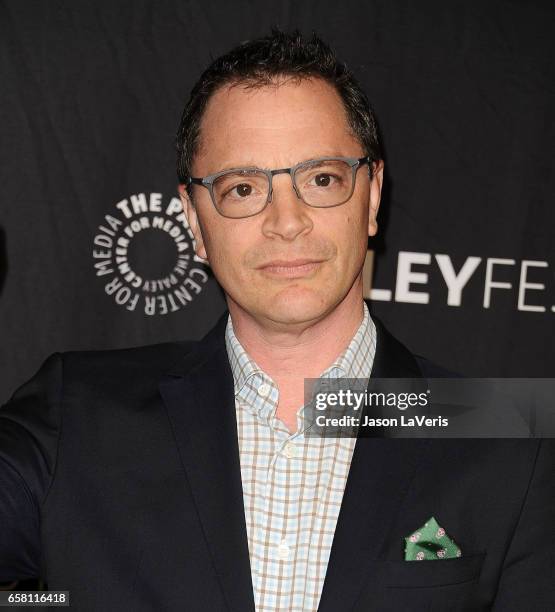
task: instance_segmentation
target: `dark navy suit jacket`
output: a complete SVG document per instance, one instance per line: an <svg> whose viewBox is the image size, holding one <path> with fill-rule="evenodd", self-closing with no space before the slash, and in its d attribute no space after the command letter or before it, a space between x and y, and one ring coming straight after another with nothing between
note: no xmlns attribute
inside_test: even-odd
<svg viewBox="0 0 555 612"><path fill-rule="evenodd" d="M74 611L107 611L254 612L254 608L244 514L232 376L223 340L227 311L203 340L119 350L53 354L0 412L0 581L42 576L50 589L69 590ZM323 612L494 610L498 612L555 611L555 457L553 441L533 439L401 439L359 438L356 445L332 547L319 610ZM415 377L439 376L428 362L410 353L376 318L377 348L371 377ZM432 515L463 550L461 558L417 562L404 560L404 537L422 525Z"/></svg>

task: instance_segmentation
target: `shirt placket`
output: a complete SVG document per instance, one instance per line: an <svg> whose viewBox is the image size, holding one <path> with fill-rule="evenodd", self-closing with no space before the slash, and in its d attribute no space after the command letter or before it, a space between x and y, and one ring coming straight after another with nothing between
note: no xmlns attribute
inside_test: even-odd
<svg viewBox="0 0 555 612"><path fill-rule="evenodd" d="M266 569L262 571L269 594L263 597L260 608L267 611L297 609L291 596L294 587L295 573L294 562L298 537L296 520L300 509L298 500L291 498L294 485L293 479L299 476L292 463L299 457L302 451L298 444L302 439L302 433L289 431L283 422L276 417L278 397L278 390L274 383L269 381L269 389L263 388L266 400L261 402L256 414L260 426L265 428L271 439L272 456L267 469L264 496L265 502L264 507L265 515L268 519L264 535L264 553Z"/></svg>

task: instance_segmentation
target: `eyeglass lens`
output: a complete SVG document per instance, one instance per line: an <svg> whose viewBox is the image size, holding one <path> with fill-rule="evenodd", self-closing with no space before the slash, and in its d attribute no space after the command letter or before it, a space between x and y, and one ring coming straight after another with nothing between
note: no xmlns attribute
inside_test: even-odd
<svg viewBox="0 0 555 612"><path fill-rule="evenodd" d="M353 174L352 167L343 160L318 160L298 167L295 173L294 178L298 191L303 201L309 205L317 207L330 207L345 202L350 196L353 189ZM269 185L268 176L264 172L257 170L243 170L239 171L231 171L218 177L213 184L213 192L216 205L223 215L233 217L249 216L255 214L264 208L268 199Z"/></svg>

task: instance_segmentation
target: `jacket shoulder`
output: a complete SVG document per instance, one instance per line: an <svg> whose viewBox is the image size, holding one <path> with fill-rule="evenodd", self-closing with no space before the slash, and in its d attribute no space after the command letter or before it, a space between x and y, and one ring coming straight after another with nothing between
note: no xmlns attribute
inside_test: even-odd
<svg viewBox="0 0 555 612"><path fill-rule="evenodd" d="M105 377L121 379L132 378L136 380L153 378L157 379L171 369L174 364L187 354L197 345L199 341L178 341L117 349L70 351L58 353L63 363L64 380L98 380Z"/></svg>
<svg viewBox="0 0 555 612"><path fill-rule="evenodd" d="M374 360L373 376L379 378L396 377L401 378L412 377L435 378L458 378L460 375L447 369L412 351L390 332L386 325L373 313L372 318L376 326L377 338L376 352Z"/></svg>

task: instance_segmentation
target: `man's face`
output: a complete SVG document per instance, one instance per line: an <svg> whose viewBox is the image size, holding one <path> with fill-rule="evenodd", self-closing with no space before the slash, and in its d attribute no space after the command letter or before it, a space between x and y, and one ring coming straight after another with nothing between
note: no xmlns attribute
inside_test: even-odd
<svg viewBox="0 0 555 612"><path fill-rule="evenodd" d="M226 293L230 312L239 309L262 323L279 327L319 320L335 309L349 295L362 291L361 274L367 249L367 236L377 233L376 216L379 205L383 166L380 162L374 180L370 181L367 164L358 169L354 193L345 204L330 208L312 208L296 197L289 174L274 175L272 200L263 211L252 217L237 219L222 217L212 203L208 190L201 186L194 186L195 209L182 189L186 213L195 236L197 254L208 260L216 278ZM241 86L220 88L210 99L201 124L201 145L192 167L192 176L205 176L224 169L252 166L268 169L285 168L306 160L324 156L363 157L365 153L357 140L350 132L341 99L332 87L320 78L248 90ZM290 261L300 259L318 260L316 264L299 268L265 267L274 260Z"/></svg>

